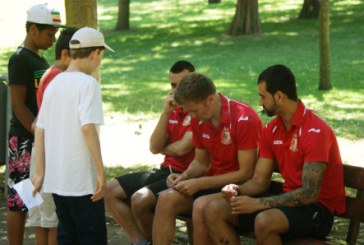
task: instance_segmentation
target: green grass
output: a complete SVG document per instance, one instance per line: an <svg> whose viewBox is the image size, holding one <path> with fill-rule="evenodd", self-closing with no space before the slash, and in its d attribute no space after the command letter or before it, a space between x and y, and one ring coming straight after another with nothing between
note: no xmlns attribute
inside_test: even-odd
<svg viewBox="0 0 364 245"><path fill-rule="evenodd" d="M352 140L364 138L364 80L363 76L364 54L364 26L361 22L364 18L364 2L357 0L331 0L331 56L333 89L329 91L318 91L319 62L318 47L318 21L296 19L303 1L295 0L259 1L260 15L263 33L259 35L251 36L231 37L226 34L235 10L235 0L226 0L219 4L208 5L206 1L196 0L158 0L154 1L140 0L131 0L131 32L113 32L116 23L117 5L112 0L102 0L98 2L99 23L100 29L104 32L108 43L115 49L117 53L106 53L101 69L102 75L101 80L106 113L122 113L124 120L144 120L157 117L162 105L162 100L169 89L168 78L168 70L171 64L180 59L187 59L193 62L199 71L208 75L214 80L219 90L231 98L246 101L259 111L256 81L258 74L266 67L279 62L290 67L296 75L299 95L308 106L312 108L332 126L338 136ZM0 51L0 74L6 73L7 61L15 47L3 47ZM52 49L44 54L51 61L53 60ZM262 116L266 123L269 119Z"/></svg>

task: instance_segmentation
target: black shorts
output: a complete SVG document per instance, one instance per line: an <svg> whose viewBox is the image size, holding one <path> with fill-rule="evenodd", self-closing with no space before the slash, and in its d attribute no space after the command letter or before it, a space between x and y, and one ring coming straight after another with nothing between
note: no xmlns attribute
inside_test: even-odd
<svg viewBox="0 0 364 245"><path fill-rule="evenodd" d="M283 240L294 238L307 237L311 237L321 239L325 238L330 232L333 224L333 214L329 210L329 209L318 203L297 207L281 207L275 208L280 210L284 213L287 218L289 222L289 230L285 233L281 235ZM251 214L239 215L239 233L244 233L254 231L254 222L256 215L260 212L256 212Z"/></svg>
<svg viewBox="0 0 364 245"><path fill-rule="evenodd" d="M166 184L167 177L170 175L170 170L166 167L162 167L159 169L154 169L150 171L146 171L127 174L121 176L116 178L116 179L124 190L129 199L133 194L133 193L142 188L145 187L151 190L156 197L158 193L168 188ZM178 173L176 170L174 173Z"/></svg>

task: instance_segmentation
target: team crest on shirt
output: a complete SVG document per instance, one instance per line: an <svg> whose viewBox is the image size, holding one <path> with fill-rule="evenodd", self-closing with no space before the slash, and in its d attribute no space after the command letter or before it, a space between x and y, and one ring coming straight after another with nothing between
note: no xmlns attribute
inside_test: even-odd
<svg viewBox="0 0 364 245"><path fill-rule="evenodd" d="M226 145L231 144L232 140L231 139L231 135L229 129L226 127L224 127L221 134L221 143Z"/></svg>
<svg viewBox="0 0 364 245"><path fill-rule="evenodd" d="M190 115L187 115L184 119L184 120L182 124L184 126L189 126L191 123L191 119Z"/></svg>
<svg viewBox="0 0 364 245"><path fill-rule="evenodd" d="M296 152L297 151L298 139L297 134L295 133L292 138L291 141L290 149L292 152Z"/></svg>

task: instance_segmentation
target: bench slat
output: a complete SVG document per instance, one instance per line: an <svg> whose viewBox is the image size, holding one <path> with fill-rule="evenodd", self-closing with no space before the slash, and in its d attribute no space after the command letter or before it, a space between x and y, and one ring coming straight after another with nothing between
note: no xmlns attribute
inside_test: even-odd
<svg viewBox="0 0 364 245"><path fill-rule="evenodd" d="M364 190L364 168L359 167L357 166L353 166L344 164L344 182L346 187L355 188L355 189Z"/></svg>

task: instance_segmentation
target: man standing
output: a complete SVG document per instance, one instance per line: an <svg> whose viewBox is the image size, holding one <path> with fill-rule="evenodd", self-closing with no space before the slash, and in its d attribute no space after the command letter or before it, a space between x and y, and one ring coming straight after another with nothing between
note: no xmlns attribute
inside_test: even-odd
<svg viewBox="0 0 364 245"><path fill-rule="evenodd" d="M9 148L9 176L7 196L7 236L10 245L17 244L22 244L23 240L26 214L28 210L19 196L13 187L13 185L29 177L30 159L34 136L34 132L31 126L38 112L36 101L36 93L40 79L49 66L45 58L40 54L40 50L46 50L52 46L55 41L55 36L61 23L59 11L51 8L45 4L39 4L30 8L27 12L26 30L27 34L23 43L10 58L8 66L9 82L9 87L11 102L12 115L8 139Z"/></svg>
<svg viewBox="0 0 364 245"><path fill-rule="evenodd" d="M153 244L157 245L172 244L175 232L175 219L178 214L190 214L193 210L194 244L209 244L206 230L202 230L202 212L206 203L222 196L219 192L223 186L229 183L241 183L251 178L257 157L258 141L262 127L262 123L254 110L246 104L232 100L217 92L214 84L211 79L204 75L197 73L191 73L183 78L174 95L175 102L191 114L192 120L193 143L195 147L195 157L186 171L181 174L172 174L168 177L167 184L173 188L162 192L159 197L156 209L156 216L153 225Z"/></svg>
<svg viewBox="0 0 364 245"><path fill-rule="evenodd" d="M190 115L181 108L176 106L173 100L173 96L176 88L184 76L189 73L195 71L194 65L187 61L178 61L171 67L169 75L171 90L165 99L163 109L158 122L150 138L150 149L152 153L156 154L160 153L165 155L164 161L161 165L160 169L154 169L150 171L133 173L124 175L108 182L105 199L106 203L106 207L118 224L122 227L129 239L133 244L144 245L149 244L152 237L152 227L154 215L154 209L157 202L157 196L159 192L167 189L166 180L171 171L175 173L181 173L187 168L194 156L193 146L192 142L191 121Z"/></svg>
<svg viewBox="0 0 364 245"><path fill-rule="evenodd" d="M214 241L226 244L239 244L239 237L233 224L239 224L238 232L254 231L258 244L282 244L282 240L297 237L309 236L323 238L330 233L333 222L333 212L340 213L345 212L345 193L343 181L343 168L336 138L332 129L312 111L304 106L297 96L295 77L289 69L282 65L274 65L263 71L258 78L258 86L261 105L269 116L277 115L264 129L260 142L259 157L253 178L241 185L227 185L222 191L226 196L231 197L229 201L222 199L211 202L206 207L204 215L209 232ZM262 196L268 188L275 165L276 164L284 180L283 189L284 193L276 196Z"/></svg>

